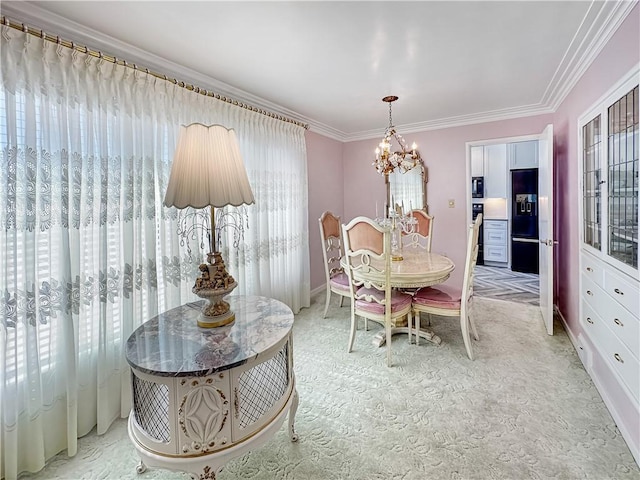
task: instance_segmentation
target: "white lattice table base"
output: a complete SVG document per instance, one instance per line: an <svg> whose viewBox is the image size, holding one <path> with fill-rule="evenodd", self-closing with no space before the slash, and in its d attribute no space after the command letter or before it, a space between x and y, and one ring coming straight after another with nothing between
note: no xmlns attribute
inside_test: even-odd
<svg viewBox="0 0 640 480"><path fill-rule="evenodd" d="M133 412L129 417L128 428L129 435L141 459L136 471L140 474L145 472L148 466L189 473L193 479L213 479L229 461L263 445L279 430L288 413L289 417L288 428L291 441L295 443L298 439L294 426L295 416L298 404L298 395L295 389L282 410L261 430L254 435L239 443L231 445L226 449L195 457L172 457L152 452L148 450L136 440L136 432L135 421Z"/></svg>
<svg viewBox="0 0 640 480"><path fill-rule="evenodd" d="M289 433L292 441L297 441L294 424L298 401L293 368L292 326L293 314L287 306L275 300L262 297L227 297L236 317L235 323L215 328L200 328L196 322L201 308L197 303L179 307L159 315L141 325L128 339L126 356L132 371L133 405L128 424L129 435L141 458L137 471L141 473L151 466L186 472L199 479L214 479L223 466L232 459L260 446L272 437L289 414Z"/></svg>

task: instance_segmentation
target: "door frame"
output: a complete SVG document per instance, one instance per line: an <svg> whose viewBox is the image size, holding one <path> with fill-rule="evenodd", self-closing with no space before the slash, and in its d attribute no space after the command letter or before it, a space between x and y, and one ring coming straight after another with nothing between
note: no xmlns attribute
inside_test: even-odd
<svg viewBox="0 0 640 480"><path fill-rule="evenodd" d="M477 140L465 142L465 146L466 166L465 170L466 198L466 214L467 224L472 223L472 207L473 199L471 195L471 147L483 146L507 143L530 141L535 140L540 141L543 137L543 133L546 128L546 124L541 133ZM552 279L553 285L553 309L556 309L555 301L557 297L557 286L555 280L555 267L557 260L554 255L554 274ZM511 266L511 243L508 241L508 256L509 260L508 265L510 269ZM511 192L511 176L507 174L507 191ZM511 208L507 207L507 213L508 225L511 226ZM552 158L551 167L555 170L555 165ZM555 187L555 177L554 184L549 187L553 190ZM554 229L554 237L555 235L555 227ZM509 163L507 167L509 170Z"/></svg>

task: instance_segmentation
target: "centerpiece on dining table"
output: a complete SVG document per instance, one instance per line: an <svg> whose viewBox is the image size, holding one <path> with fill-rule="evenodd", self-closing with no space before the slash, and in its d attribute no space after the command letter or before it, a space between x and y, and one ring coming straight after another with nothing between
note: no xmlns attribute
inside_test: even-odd
<svg viewBox="0 0 640 480"><path fill-rule="evenodd" d="M402 234L408 235L414 233L418 223L417 219L413 216L411 202L409 206L409 213L407 214L404 207L404 201L397 205L392 195L391 203L385 211L386 217L379 217L376 203L376 222L381 226L390 228L391 232L391 257L392 261L403 261L402 248Z"/></svg>

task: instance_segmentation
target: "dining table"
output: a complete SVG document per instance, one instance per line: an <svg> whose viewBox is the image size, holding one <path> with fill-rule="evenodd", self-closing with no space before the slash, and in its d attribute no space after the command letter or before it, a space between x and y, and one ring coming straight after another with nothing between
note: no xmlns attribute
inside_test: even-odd
<svg viewBox="0 0 640 480"><path fill-rule="evenodd" d="M397 260L391 261L390 281L391 287L407 291L440 284L447 280L455 268L453 261L445 255L428 251L420 246L404 247ZM356 281L369 281L380 283L384 282L384 276L372 271L366 272L354 272ZM423 328L418 328L418 335L426 340L439 345L442 340L431 331ZM410 328L406 319L392 325L391 335L402 333L408 334ZM384 329L374 337L373 343L381 347L386 341ZM341 265L346 271L347 267L346 260L344 256L341 260Z"/></svg>

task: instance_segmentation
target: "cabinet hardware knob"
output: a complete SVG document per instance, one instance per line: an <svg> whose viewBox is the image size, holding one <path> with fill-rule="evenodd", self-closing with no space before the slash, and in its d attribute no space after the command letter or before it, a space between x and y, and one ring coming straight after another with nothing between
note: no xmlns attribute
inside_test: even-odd
<svg viewBox="0 0 640 480"><path fill-rule="evenodd" d="M620 326L622 327L625 325L617 318L615 318L614 320L614 324L615 323Z"/></svg>
<svg viewBox="0 0 640 480"><path fill-rule="evenodd" d="M617 288L615 289L614 290L615 293L620 295L624 295L624 292L623 292Z"/></svg>
<svg viewBox="0 0 640 480"><path fill-rule="evenodd" d="M618 362L623 363L624 363L624 361L621 356L617 353L613 355L615 356L614 357Z"/></svg>
<svg viewBox="0 0 640 480"><path fill-rule="evenodd" d="M586 320L589 324L593 324L594 323L590 317L587 317Z"/></svg>
<svg viewBox="0 0 640 480"><path fill-rule="evenodd" d="M593 269L591 267L587 267L586 270L589 272L593 272Z"/></svg>
<svg viewBox="0 0 640 480"><path fill-rule="evenodd" d="M593 293L589 290L588 289L586 293L591 296L593 296Z"/></svg>

